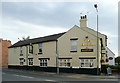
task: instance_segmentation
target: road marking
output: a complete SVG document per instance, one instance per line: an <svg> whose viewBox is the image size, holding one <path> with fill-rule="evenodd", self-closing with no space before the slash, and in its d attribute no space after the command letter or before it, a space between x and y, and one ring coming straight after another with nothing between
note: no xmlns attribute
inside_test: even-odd
<svg viewBox="0 0 120 83"><path fill-rule="evenodd" d="M35 77L26 76L22 76L21 77L29 78L33 78Z"/></svg>
<svg viewBox="0 0 120 83"><path fill-rule="evenodd" d="M15 73L15 76L19 76L21 75L16 75Z"/></svg>
<svg viewBox="0 0 120 83"><path fill-rule="evenodd" d="M30 78L35 78L33 77L27 77Z"/></svg>
<svg viewBox="0 0 120 83"><path fill-rule="evenodd" d="M47 79L47 80L44 81L54 81L56 80L52 80Z"/></svg>
<svg viewBox="0 0 120 83"><path fill-rule="evenodd" d="M33 78L35 77L26 76L20 75L16 75L15 73L15 76L27 78Z"/></svg>

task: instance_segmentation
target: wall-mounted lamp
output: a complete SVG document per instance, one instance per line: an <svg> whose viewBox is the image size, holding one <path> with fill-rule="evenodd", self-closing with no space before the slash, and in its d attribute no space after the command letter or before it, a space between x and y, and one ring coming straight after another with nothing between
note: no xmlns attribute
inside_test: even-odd
<svg viewBox="0 0 120 83"><path fill-rule="evenodd" d="M88 37L89 36L84 37L87 39Z"/></svg>

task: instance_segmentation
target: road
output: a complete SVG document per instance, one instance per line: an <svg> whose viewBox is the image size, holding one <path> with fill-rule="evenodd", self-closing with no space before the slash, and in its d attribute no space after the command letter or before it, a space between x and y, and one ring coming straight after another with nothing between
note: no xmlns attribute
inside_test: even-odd
<svg viewBox="0 0 120 83"><path fill-rule="evenodd" d="M65 83L63 82L68 83L72 81L72 82L74 81L79 83L79 81L107 81L105 82L109 81L111 81L107 83L111 83L113 81L117 83L118 83L118 79L103 79L95 78L95 75L94 77L93 75L94 78L91 78L90 75L82 74L67 74L61 73L63 74L58 75L55 73L41 72L31 71L27 71L23 70L25 71L12 69L3 68L2 73L2 81L36 81L33 83L41 81L50 82L57 82L61 83L59 82Z"/></svg>

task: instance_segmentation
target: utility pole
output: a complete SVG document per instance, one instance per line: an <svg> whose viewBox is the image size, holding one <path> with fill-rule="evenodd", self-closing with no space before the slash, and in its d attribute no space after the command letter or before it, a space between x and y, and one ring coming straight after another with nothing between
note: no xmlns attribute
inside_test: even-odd
<svg viewBox="0 0 120 83"><path fill-rule="evenodd" d="M98 35L99 37L98 30L98 11L97 6L98 8L97 4L94 4L95 9L96 7L97 17L97 76L99 73L99 41L98 38L99 40Z"/></svg>

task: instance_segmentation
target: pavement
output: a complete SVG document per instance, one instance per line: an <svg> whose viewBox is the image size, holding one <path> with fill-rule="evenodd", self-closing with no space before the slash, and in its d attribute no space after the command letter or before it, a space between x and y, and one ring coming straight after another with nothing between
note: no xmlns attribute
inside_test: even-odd
<svg viewBox="0 0 120 83"><path fill-rule="evenodd" d="M28 70L30 71L26 70L22 70L12 69L4 68L3 71L11 71L24 72L32 74L44 75L49 76L59 77L68 78L78 78L76 79L82 78L82 79L86 78L93 79L116 79L120 80L120 74L119 74L115 73L117 74L107 75L103 75L105 74L100 75L96 75L82 74L68 73L60 73L58 74L54 72L50 72L36 71L32 71Z"/></svg>
<svg viewBox="0 0 120 83"><path fill-rule="evenodd" d="M111 75L107 76L109 75L104 75L100 76L96 75L82 74L68 73L64 73L56 74L56 72L49 72L37 71L23 70L13 69L9 69L6 67L4 67L4 69L3 67L1 71L0 69L0 74L2 70L2 83L45 83L43 82L48 83L97 83L95 82L100 83L120 83L120 79L119 77L120 75L118 74Z"/></svg>

